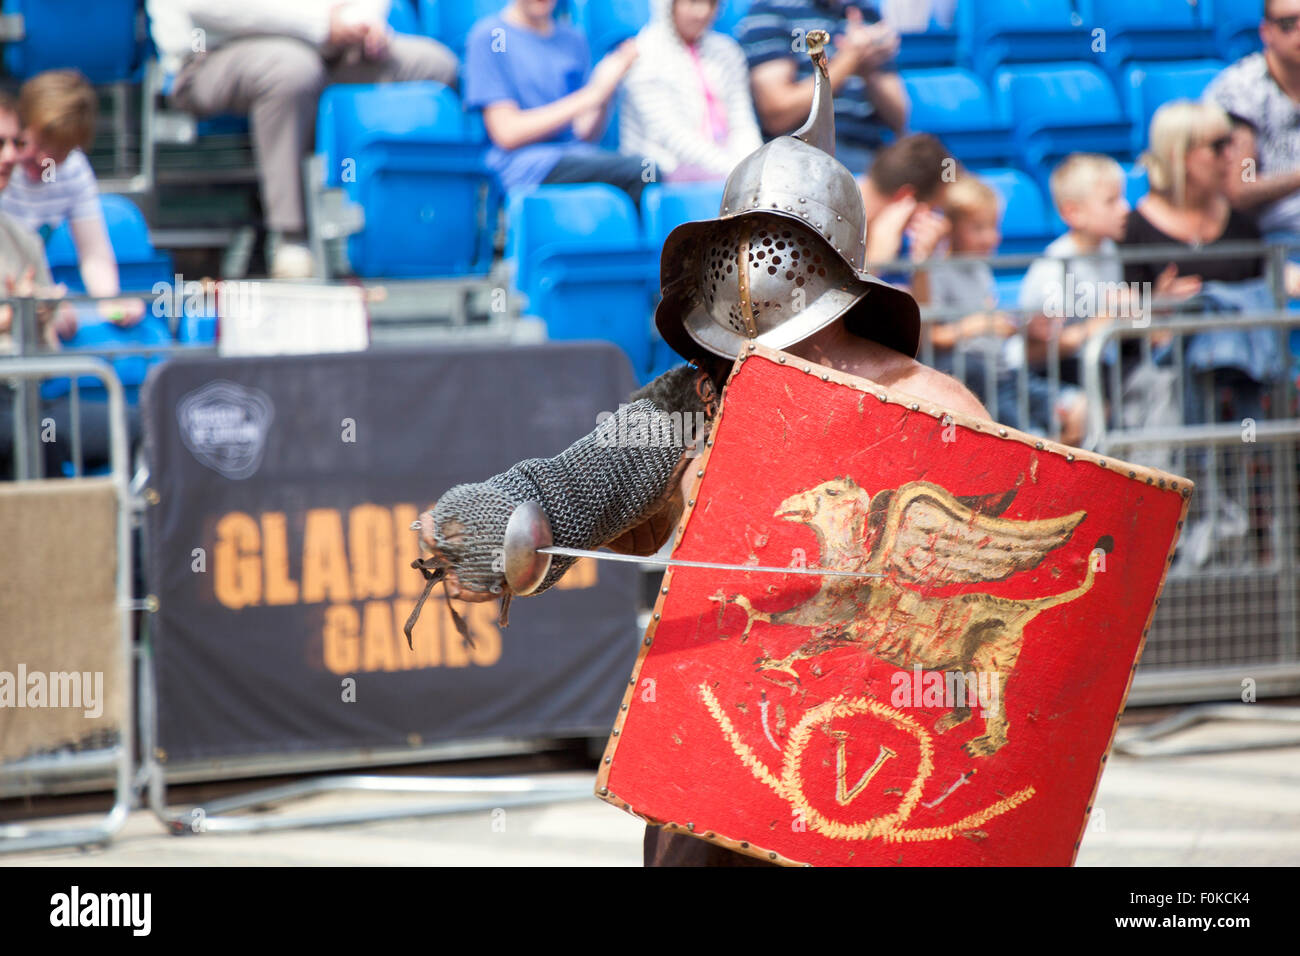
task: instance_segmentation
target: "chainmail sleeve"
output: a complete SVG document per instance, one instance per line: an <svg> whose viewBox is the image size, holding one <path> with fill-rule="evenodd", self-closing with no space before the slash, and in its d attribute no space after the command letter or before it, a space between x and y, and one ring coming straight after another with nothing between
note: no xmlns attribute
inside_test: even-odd
<svg viewBox="0 0 1300 956"><path fill-rule="evenodd" d="M454 486L439 499L433 510L437 548L456 568L462 585L481 592L504 589L503 545L506 525L513 510L523 502L538 501L549 518L555 545L588 549L598 547L643 522L647 512L660 503L689 444L699 435L697 427L711 407L698 386L702 373L685 365L669 371L631 396L632 401L599 423L595 429L553 458L526 460L482 482ZM576 559L557 555L536 594L555 585Z"/></svg>

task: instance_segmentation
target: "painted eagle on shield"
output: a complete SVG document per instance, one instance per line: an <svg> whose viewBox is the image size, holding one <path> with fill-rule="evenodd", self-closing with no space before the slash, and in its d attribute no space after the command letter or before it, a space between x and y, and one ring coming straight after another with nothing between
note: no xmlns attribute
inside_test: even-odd
<svg viewBox="0 0 1300 956"><path fill-rule="evenodd" d="M1081 583L1058 594L1018 600L984 593L941 594L947 586L1001 581L1038 566L1048 554L1066 544L1087 513L1081 510L1041 520L1019 520L1000 517L1015 497L1015 488L1002 495L958 497L930 481L916 481L871 495L850 478L841 476L783 500L774 517L809 526L817 538L821 566L878 575L874 577L827 576L815 596L789 609L770 613L756 610L747 596L715 594L713 599L741 607L747 615L746 636L754 622L810 628L809 640L783 659L759 658L756 669L799 677L795 664L851 644L896 667L960 673L975 670L993 674L1005 688L1018 660L1026 625L1042 611L1079 599L1092 588L1098 562L1090 561ZM991 756L1008 742L1008 718L999 693L992 710L984 709L984 732L963 746L971 757ZM934 728L940 734L969 721L972 707L963 704L941 717ZM1109 551L1110 537L1102 537L1093 553Z"/></svg>

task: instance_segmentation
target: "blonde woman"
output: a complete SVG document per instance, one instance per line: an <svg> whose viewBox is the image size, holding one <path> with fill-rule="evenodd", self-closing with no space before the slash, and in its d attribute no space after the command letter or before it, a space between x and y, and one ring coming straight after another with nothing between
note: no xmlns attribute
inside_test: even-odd
<svg viewBox="0 0 1300 956"><path fill-rule="evenodd" d="M1228 197L1228 177L1234 174L1232 125L1229 115L1215 103L1178 100L1163 105L1152 118L1148 150L1140 159L1148 171L1150 190L1128 218L1124 246L1179 245L1198 250L1232 242L1263 241L1255 221L1232 207ZM1270 332L1224 330L1191 337L1187 345L1186 418L1191 422L1262 417L1266 382L1274 376L1277 357ZM1175 258L1162 262L1127 262L1124 271L1126 282L1152 283L1157 297L1184 298L1200 293L1196 311L1253 311L1270 308L1263 255ZM1127 340L1121 353L1126 378L1141 360L1138 339Z"/></svg>
<svg viewBox="0 0 1300 956"><path fill-rule="evenodd" d="M1151 189L1128 218L1124 245L1184 245L1195 249L1233 241L1259 241L1262 235L1252 218L1234 210L1228 200L1227 183L1234 170L1229 159L1233 141L1229 116L1218 106L1212 103L1176 99L1159 108L1151 121L1148 150L1140 159L1147 171ZM1234 282L1258 278L1264 274L1264 259L1249 257L1178 259L1163 263L1128 263L1125 267L1125 281L1149 282L1172 297L1183 298L1198 291L1203 280Z"/></svg>
<svg viewBox="0 0 1300 956"><path fill-rule="evenodd" d="M636 37L640 56L624 81L624 100L620 108L620 148L623 153L651 161L659 177L667 180L724 179L738 161L759 147L762 142L754 112L745 55L736 41L711 29L718 12L718 0L653 0L651 21Z"/></svg>

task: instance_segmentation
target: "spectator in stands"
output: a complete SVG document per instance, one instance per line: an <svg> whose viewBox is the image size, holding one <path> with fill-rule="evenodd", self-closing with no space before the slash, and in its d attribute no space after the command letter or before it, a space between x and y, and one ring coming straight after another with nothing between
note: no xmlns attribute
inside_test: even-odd
<svg viewBox="0 0 1300 956"><path fill-rule="evenodd" d="M1257 215L1260 230L1276 241L1300 243L1300 128L1294 120L1300 109L1300 0L1266 0L1260 31L1265 50L1248 55L1222 71L1206 88L1205 98L1249 122L1254 127L1257 152L1230 172L1228 196L1236 209Z"/></svg>
<svg viewBox="0 0 1300 956"><path fill-rule="evenodd" d="M744 53L732 38L710 30L718 12L718 0L653 0L652 19L635 38L639 55L624 83L625 97L620 109L620 148L623 153L651 160L660 178L671 181L725 178L738 161L758 148L762 142L755 117Z"/></svg>
<svg viewBox="0 0 1300 956"><path fill-rule="evenodd" d="M83 150L93 141L97 104L95 92L87 80L75 70L56 70L38 74L22 84L16 106L22 127L18 157L8 187L0 197L0 209L45 237L67 221L77 253L81 277L88 294L107 299L121 293L118 268L101 207L96 177ZM101 302L102 314L128 325L137 322L144 314L144 303L138 299Z"/></svg>
<svg viewBox="0 0 1300 956"><path fill-rule="evenodd" d="M319 95L330 84L431 80L454 86L457 80L457 59L448 49L429 38L394 34L387 24L388 0L283 0L273 3L260 0L147 0L155 43L163 58L163 69L176 74L171 97L182 108L203 116L226 113L249 114L268 231L269 271L275 278L305 278L318 270L306 246L302 162L311 147Z"/></svg>
<svg viewBox="0 0 1300 956"><path fill-rule="evenodd" d="M876 3L865 0L756 0L734 31L748 57L755 105L764 131L773 136L793 132L808 116L813 94L812 61L801 52L803 39L811 30L825 30L833 37L829 68L834 96L837 141L836 156L856 175L864 174L889 129L901 134L908 122L909 104L901 79L891 66L899 47L898 33L881 21Z"/></svg>
<svg viewBox="0 0 1300 956"><path fill-rule="evenodd" d="M949 224L940 211L946 186L957 178L959 165L937 138L928 134L913 134L902 138L877 153L867 174L860 182L867 223L866 258L869 263L886 262L900 258L906 239L911 248L914 262L929 258L939 242L948 235Z"/></svg>
<svg viewBox="0 0 1300 956"><path fill-rule="evenodd" d="M15 298L32 297L59 298L64 290L52 283L42 241L36 233L5 211L0 202L0 295ZM19 167L25 139L17 103L9 94L0 92L0 200L8 190ZM67 303L38 307L36 315L39 344L32 351L57 350L62 337L71 337L76 331L76 315ZM12 478L14 435L13 394L8 384L0 384L0 481ZM16 352L13 304L0 304L0 356ZM95 422L95 410L87 408L83 426L88 432L101 427L107 434L107 420ZM56 419L56 438L70 420L60 414ZM57 453L54 443L45 443L45 451Z"/></svg>
<svg viewBox="0 0 1300 956"><path fill-rule="evenodd" d="M1124 245L1177 245L1199 250L1228 242L1261 241L1260 230L1251 218L1232 207L1229 198L1231 127L1228 115L1212 101L1175 100L1159 108L1151 121L1148 151L1140 158L1148 173L1150 188L1129 217ZM1146 288L1165 288L1167 298L1184 299L1197 292L1197 301L1183 307L1230 309L1225 300L1241 298L1236 310L1272 309L1272 301L1264 279L1266 262L1258 255L1173 260L1167 263L1127 262L1123 270L1127 283L1152 283ZM1225 396L1235 418L1260 416L1265 382L1276 356L1259 351L1260 340L1247 343L1245 351L1229 364L1226 353L1208 354L1200 366L1191 354L1187 359L1192 372L1208 377L1218 401ZM1214 352L1221 343L1236 352L1231 338L1217 333L1194 337L1187 350L1194 353L1197 338ZM1201 420L1212 411L1199 406L1200 389L1188 391L1190 420ZM1126 374L1139 360L1136 341L1130 340L1122 354ZM1175 276L1185 277L1185 283L1172 285Z"/></svg>
<svg viewBox="0 0 1300 956"><path fill-rule="evenodd" d="M555 0L512 0L501 13L477 22L467 38L464 87L466 106L482 109L484 124L493 145L487 160L505 190L547 183L605 182L624 190L636 203L650 177L640 158L618 154L593 145L604 131L613 97L638 56L635 39L624 41L591 69L589 50L583 33L554 19Z"/></svg>
<svg viewBox="0 0 1300 956"><path fill-rule="evenodd" d="M998 296L994 275L987 262L976 259L948 259L941 243L933 256L914 276L913 293L918 303L945 318L926 323L924 332L933 347L935 369L958 377L984 402L996 420L1018 427L1011 408L1004 408L998 396L1007 387L1015 357L1006 340L1018 331L1012 318L997 308ZM995 254L1001 241L999 196L992 188L972 174L964 173L944 193L944 214L951 227L950 254L965 257L988 257Z"/></svg>
<svg viewBox="0 0 1300 956"><path fill-rule="evenodd" d="M1129 301L1117 244L1123 238L1130 208L1125 196L1125 175L1120 165L1108 156L1075 153L1058 165L1051 175L1050 188L1054 204L1068 231L1046 247L1046 256L1033 261L1020 286L1019 305L1025 316L1026 349L1029 366L1030 426L1039 431L1048 431L1048 344L1054 339L1057 344L1059 382L1063 385L1052 410L1061 424L1061 440L1072 445L1082 441L1087 410L1082 391L1079 353L1089 336L1109 326L1117 315L1129 315L1142 303Z"/></svg>

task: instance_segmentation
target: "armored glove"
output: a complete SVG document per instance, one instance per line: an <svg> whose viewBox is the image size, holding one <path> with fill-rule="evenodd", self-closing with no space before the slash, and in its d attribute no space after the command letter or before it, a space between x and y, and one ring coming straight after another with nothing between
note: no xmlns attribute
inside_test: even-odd
<svg viewBox="0 0 1300 956"><path fill-rule="evenodd" d="M589 549L612 543L630 550L663 543L672 522L662 520L689 462L688 447L697 436L694 423L711 419L716 410L717 392L711 374L683 365L657 378L588 434L552 459L528 459L482 482L457 485L447 491L419 520L421 546L428 555L412 564L426 574L426 589L406 626L407 639L433 583L443 580L449 596L474 602L502 598L501 622L505 625L511 590L505 578L504 545L506 526L516 507L527 502L538 502L549 520L554 545ZM542 581L531 593L541 593L559 580L576 559L557 555ZM453 609L452 613L463 636L469 635Z"/></svg>

